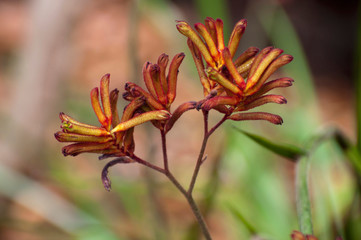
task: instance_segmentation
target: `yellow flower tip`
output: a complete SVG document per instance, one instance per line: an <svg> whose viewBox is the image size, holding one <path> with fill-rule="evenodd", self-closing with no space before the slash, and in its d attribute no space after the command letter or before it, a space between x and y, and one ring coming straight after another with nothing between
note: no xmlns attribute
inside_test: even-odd
<svg viewBox="0 0 361 240"><path fill-rule="evenodd" d="M54 136L55 137L57 141L62 142L62 134L65 132L59 131L55 133Z"/></svg>
<svg viewBox="0 0 361 240"><path fill-rule="evenodd" d="M63 121L65 120L66 116L67 115L63 112L60 112L59 115L60 120Z"/></svg>
<svg viewBox="0 0 361 240"><path fill-rule="evenodd" d="M166 110L162 110L158 111L153 111L156 112L156 118L153 120L166 120L170 118L172 116L170 112Z"/></svg>
<svg viewBox="0 0 361 240"><path fill-rule="evenodd" d="M285 64L290 63L294 59L292 55L286 54L284 55L283 55L280 57Z"/></svg>
<svg viewBox="0 0 361 240"><path fill-rule="evenodd" d="M241 19L241 20L237 22L235 27L242 26L247 27L248 22L247 21L246 19Z"/></svg>
<svg viewBox="0 0 361 240"><path fill-rule="evenodd" d="M166 54L164 53L160 55L157 62L159 66L167 66L167 65L169 61L169 56Z"/></svg>
<svg viewBox="0 0 361 240"><path fill-rule="evenodd" d="M178 21L177 19L176 23L177 21L177 25L176 26L179 32L184 35L188 36L189 34L192 30L190 26L187 22L183 21Z"/></svg>
<svg viewBox="0 0 361 240"><path fill-rule="evenodd" d="M101 81L109 81L110 77L110 73L105 74L102 78Z"/></svg>

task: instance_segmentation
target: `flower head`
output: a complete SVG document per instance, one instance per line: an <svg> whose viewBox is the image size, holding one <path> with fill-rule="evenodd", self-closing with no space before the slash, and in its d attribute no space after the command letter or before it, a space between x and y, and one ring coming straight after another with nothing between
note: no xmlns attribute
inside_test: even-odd
<svg viewBox="0 0 361 240"><path fill-rule="evenodd" d="M196 104L195 102L187 102L181 105L170 115L170 108L176 97L176 90L179 68L185 56L184 53L179 53L173 57L168 70L168 74L165 72L169 61L169 56L165 54L160 55L156 64L146 62L143 67L143 79L148 92L141 87L134 83L129 82L125 84L125 93L123 94L123 98L131 102L141 100L145 102L138 107L138 111L145 112L155 110L166 112L169 114L170 118L164 118L164 121L158 121L156 122L152 121L153 125L162 130L169 131L173 126L175 122L184 112L195 108Z"/></svg>
<svg viewBox="0 0 361 240"><path fill-rule="evenodd" d="M204 89L205 99L199 102L198 107L206 111L213 109L220 111L229 115L229 119L238 121L245 120L267 120L276 124L281 124L283 120L279 116L268 113L259 112L251 113L234 113L237 112L243 112L267 103L274 103L283 104L287 102L285 98L279 95L264 95L274 88L291 86L293 81L291 78L282 78L271 81L267 80L278 68L292 61L293 57L287 54L282 55L283 50L276 48L268 47L260 51L254 47L250 47L237 58L233 60L241 38L247 25L247 21L243 19L236 23L227 46L224 45L223 28L223 22L219 19L215 20L209 17L205 19L205 24L199 23L195 23L195 32L185 21L178 21L177 28L179 32L188 37L188 44L198 71L199 77ZM205 67L203 63L203 58L208 66Z"/></svg>
<svg viewBox="0 0 361 240"><path fill-rule="evenodd" d="M148 108L154 110L169 110L171 105L176 97L176 91L178 70L185 56L184 53L180 53L175 55L171 62L169 67L168 74L166 74L166 70L169 60L168 55L164 54L159 56L157 64L153 64L149 62L146 62L143 67L143 77L145 85L148 91L146 91L135 83L126 83L125 88L126 91L123 95L124 98L129 101L134 99L138 97L143 97L145 101Z"/></svg>
<svg viewBox="0 0 361 240"><path fill-rule="evenodd" d="M119 119L118 113L116 108L119 91L115 89L109 93L109 87L110 75L106 74L100 81L100 100L99 97L99 92L98 88L94 88L91 92L91 101L93 109L101 125L99 127L86 124L80 122L63 113L59 115L62 125L61 124L62 131L55 132L55 138L60 142L72 142L72 144L63 147L62 151L65 156L70 155L75 156L83 152L105 154L115 156L120 156L131 155L134 150L133 130L135 126L148 121L158 121L170 118L170 113L165 110L151 110L147 112L138 112L137 109L145 104L143 97L137 97L130 102L125 109L121 119Z"/></svg>

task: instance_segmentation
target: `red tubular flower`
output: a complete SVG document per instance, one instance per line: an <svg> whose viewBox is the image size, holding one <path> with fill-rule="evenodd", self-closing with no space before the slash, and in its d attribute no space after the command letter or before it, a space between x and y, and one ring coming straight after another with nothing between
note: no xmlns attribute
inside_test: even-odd
<svg viewBox="0 0 361 240"><path fill-rule="evenodd" d="M191 52L202 84L204 89L205 99L199 102L197 108L201 108L206 111L213 109L220 111L228 115L237 112L249 110L267 103L274 103L283 104L288 103L284 97L276 95L263 95L275 88L284 87L288 87L292 85L293 80L289 78L284 78L268 81L269 77L278 69L282 66L292 61L293 57L286 54L282 55L283 50L277 48L269 47L265 48L258 53L258 49L254 47L250 47L237 58L233 60L241 38L245 31L247 24L247 20L243 19L236 23L227 46L224 45L223 30L223 22L219 19L206 18L205 25L198 23L195 24L195 32L185 21L178 21L177 28L179 32L188 38L188 45ZM276 124L282 124L282 119L278 116L262 112L258 112L244 115L238 114L235 117L229 116L228 119L240 121L243 120L266 120ZM203 57L207 65L205 68L202 59Z"/></svg>

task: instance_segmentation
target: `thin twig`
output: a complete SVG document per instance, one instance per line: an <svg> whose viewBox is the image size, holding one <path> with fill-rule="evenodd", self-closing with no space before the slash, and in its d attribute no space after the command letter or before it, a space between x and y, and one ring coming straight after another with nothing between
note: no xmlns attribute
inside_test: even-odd
<svg viewBox="0 0 361 240"><path fill-rule="evenodd" d="M204 161L203 162L203 158L208 139L214 132L214 131L224 123L229 115L225 114L223 118L212 128L208 131L208 113L207 111L203 111L204 121L204 136L201 148L193 174L188 190L188 193L191 195L194 188L195 184L200 168L200 167Z"/></svg>
<svg viewBox="0 0 361 240"><path fill-rule="evenodd" d="M203 111L204 127L204 135L201 147L196 164L192 177L188 190L188 194L191 195L194 188L195 183L199 172L205 150L209 135L208 130L208 111Z"/></svg>
<svg viewBox="0 0 361 240"><path fill-rule="evenodd" d="M131 158L138 163L150 168L159 172L163 174L165 174L165 170L164 169L157 166L140 158L135 155L134 154Z"/></svg>
<svg viewBox="0 0 361 240"><path fill-rule="evenodd" d="M163 158L164 166L164 170L167 172L169 172L168 159L167 155L166 142L166 136L165 136L166 134L164 130L159 131L161 132L162 144Z"/></svg>

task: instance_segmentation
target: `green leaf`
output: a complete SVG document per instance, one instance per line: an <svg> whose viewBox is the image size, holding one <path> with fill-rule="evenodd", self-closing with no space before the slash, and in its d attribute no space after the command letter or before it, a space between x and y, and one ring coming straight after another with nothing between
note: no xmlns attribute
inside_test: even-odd
<svg viewBox="0 0 361 240"><path fill-rule="evenodd" d="M308 155L303 157L297 162L296 171L296 189L297 209L297 213L300 229L303 234L313 234L312 219L311 210L311 206L308 187L308 179L309 159Z"/></svg>
<svg viewBox="0 0 361 240"><path fill-rule="evenodd" d="M285 144L277 144L269 140L262 137L245 131L235 127L236 130L245 135L260 145L271 151L292 161L297 161L298 158L306 154L305 150L299 147L293 145Z"/></svg>
<svg viewBox="0 0 361 240"><path fill-rule="evenodd" d="M243 215L236 207L231 204L227 204L227 206L236 219L244 225L250 233L250 234L255 235L257 232L253 225L248 221L246 219Z"/></svg>

